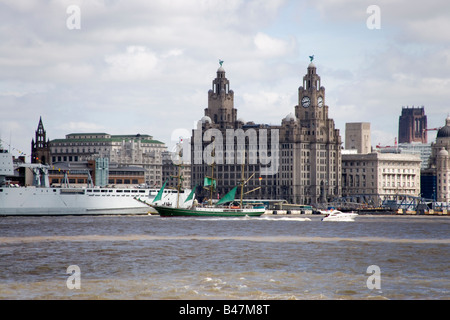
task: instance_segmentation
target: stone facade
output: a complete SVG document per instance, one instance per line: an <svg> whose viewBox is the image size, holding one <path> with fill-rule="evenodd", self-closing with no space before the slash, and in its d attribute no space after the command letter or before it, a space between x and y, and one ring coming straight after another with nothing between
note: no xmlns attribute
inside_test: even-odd
<svg viewBox="0 0 450 320"><path fill-rule="evenodd" d="M368 154L344 154L342 157L342 166L343 170L342 179L342 192L343 196L365 195L383 200L392 198L399 195L405 195L415 197L420 196L420 167L421 161L420 156L416 155L372 152Z"/></svg>
<svg viewBox="0 0 450 320"><path fill-rule="evenodd" d="M430 159L429 164L429 170L435 174L436 178L436 200L439 202L450 202L450 159L449 155L450 147L450 117L447 117L445 126L439 129L436 137L436 141L432 145L432 150Z"/></svg>
<svg viewBox="0 0 450 320"><path fill-rule="evenodd" d="M370 123L364 122L366 123L360 122L356 123L346 123L345 142L345 150L355 150L361 154L366 154L371 152L371 140Z"/></svg>
<svg viewBox="0 0 450 320"><path fill-rule="evenodd" d="M99 158L108 158L111 165L116 164L122 166L135 166L145 168L145 182L153 187L160 187L162 179L162 158L161 153L167 149L164 143L153 139L151 135L111 135L107 133L74 133L66 135L66 139L57 139L50 141L52 163L61 162L80 162L92 160Z"/></svg>
<svg viewBox="0 0 450 320"><path fill-rule="evenodd" d="M191 186L202 185L205 176L210 176L213 168L217 184L218 197L240 183L243 170L246 178L253 176L248 182L249 189L258 189L244 197L250 199L278 199L299 204L312 204L326 201L341 195L341 139L332 119L328 119L328 107L325 103L325 88L320 85L320 78L313 63L309 64L302 85L298 90L298 104L292 113L286 116L279 125L256 124L252 122L245 122L237 118L237 111L234 107L234 93L229 87L230 83L225 76L225 71L221 66L217 71L217 77L213 81L213 87L208 93L208 106L205 110L205 115L193 131L191 142ZM214 159L214 166L209 166L208 160Z"/></svg>

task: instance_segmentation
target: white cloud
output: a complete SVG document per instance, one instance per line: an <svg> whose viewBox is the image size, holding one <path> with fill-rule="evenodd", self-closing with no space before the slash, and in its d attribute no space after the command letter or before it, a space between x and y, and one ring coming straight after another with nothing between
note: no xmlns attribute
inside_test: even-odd
<svg viewBox="0 0 450 320"><path fill-rule="evenodd" d="M103 125L99 125L98 123L89 122L77 121L71 121L69 122L60 124L54 127L62 132L66 132L66 134L72 133L89 132L101 132L105 131L105 128Z"/></svg>
<svg viewBox="0 0 450 320"><path fill-rule="evenodd" d="M283 56L289 53L293 48L293 44L281 39L275 38L261 32L258 32L254 39L254 43L258 51L262 56L271 57Z"/></svg>
<svg viewBox="0 0 450 320"><path fill-rule="evenodd" d="M7 96L22 97L29 94L44 93L54 89L54 85L42 82L40 83L35 82L35 83L31 82L11 81L0 81L0 96Z"/></svg>
<svg viewBox="0 0 450 320"><path fill-rule="evenodd" d="M246 92L241 94L243 103L241 108L238 111L238 117L242 118L246 121L254 121L258 123L280 124L282 119L289 113L294 111L294 106L293 102L296 97L296 89L294 88L286 88L286 92L280 91L271 91L267 88L259 88L255 91Z"/></svg>
<svg viewBox="0 0 450 320"><path fill-rule="evenodd" d="M104 78L107 80L131 81L148 79L153 76L158 64L158 59L155 53L152 52L143 46L128 46L125 53L110 55L105 57L105 62L109 65Z"/></svg>
<svg viewBox="0 0 450 320"><path fill-rule="evenodd" d="M69 0L41 2L9 0L1 4L0 49L0 107L3 135L17 127L8 123L21 123L22 148L28 148L41 114L50 138L59 138L72 131L105 131L111 133L148 133L168 143L174 128L189 128L202 116L207 103L207 94L218 67L218 59L226 60L224 66L234 92L238 117L259 122L278 123L297 105L297 90L306 71L308 55L315 54L317 70L326 89L329 112L343 135L345 121L370 121L380 137L385 134L388 140L396 134L398 118L402 105L425 105L430 126L441 126L448 112L450 73L449 20L450 2L434 0L413 4L405 0L395 2L382 0L377 3L381 9L381 30L368 30L366 26L367 8L373 2L357 0L310 0L301 4L293 1L230 0L222 3L215 0L170 1L124 0L95 1ZM65 23L68 16L65 9L72 4L79 5L81 10L81 30L68 30Z"/></svg>
<svg viewBox="0 0 450 320"><path fill-rule="evenodd" d="M407 22L406 26L406 30L408 33L408 39L411 41L415 41L420 40L428 42L436 43L445 42L450 42L450 32L446 32L450 29L450 20L448 15L433 18L425 20L419 20ZM450 8L447 9L450 10Z"/></svg>

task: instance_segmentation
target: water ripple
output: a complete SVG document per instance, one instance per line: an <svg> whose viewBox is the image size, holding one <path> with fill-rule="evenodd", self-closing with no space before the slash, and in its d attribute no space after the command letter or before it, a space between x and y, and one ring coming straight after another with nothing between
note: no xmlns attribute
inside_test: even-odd
<svg viewBox="0 0 450 320"><path fill-rule="evenodd" d="M61 241L78 242L87 241L91 242L100 241L157 241L180 240L194 240L217 241L230 240L260 242L335 242L344 241L370 243L374 242L378 243L382 242L387 243L444 244L450 244L450 239L391 238L379 237L322 237L318 236L314 237L294 236L204 236L194 235L172 236L148 235L137 234L133 235L86 235L64 236L39 236L17 237L0 237L0 244L7 244L29 243L42 242L48 242Z"/></svg>

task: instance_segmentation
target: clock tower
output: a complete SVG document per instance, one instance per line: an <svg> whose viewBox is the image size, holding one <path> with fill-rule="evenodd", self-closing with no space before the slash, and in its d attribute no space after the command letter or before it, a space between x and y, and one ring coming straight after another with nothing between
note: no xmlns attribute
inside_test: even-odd
<svg viewBox="0 0 450 320"><path fill-rule="evenodd" d="M298 90L299 104L297 105L295 110L296 116L303 123L313 120L326 120L328 117L328 108L325 104L325 88L321 86L321 81L320 77L316 72L316 67L312 60L307 69L307 74L303 78L303 86L300 86Z"/></svg>
<svg viewBox="0 0 450 320"><path fill-rule="evenodd" d="M325 98L325 89L321 84L320 76L316 72L316 67L312 61L314 56L311 56L311 61L307 69L307 73L303 78L303 82L298 91L298 104L295 108L295 115L299 125L299 134L293 149L298 149L295 158L300 160L298 174L293 185L298 184L298 194L302 194L306 200L306 203L323 203L341 195L341 139L338 128L336 130L334 120L328 117L328 109Z"/></svg>

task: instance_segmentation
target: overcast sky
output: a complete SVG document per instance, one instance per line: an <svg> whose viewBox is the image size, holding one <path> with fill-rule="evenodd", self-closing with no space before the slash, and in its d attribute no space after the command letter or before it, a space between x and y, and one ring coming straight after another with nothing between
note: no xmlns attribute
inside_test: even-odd
<svg viewBox="0 0 450 320"><path fill-rule="evenodd" d="M372 144L392 145L398 134L398 120L403 106L424 106L430 128L443 126L450 109L450 2L446 0L410 1L314 0L309 1L255 0L160 0L68 0L0 0L0 136L4 148L11 144L13 155L19 155L19 150L29 156L31 152L31 143L41 115L49 140L63 138L66 134L80 132L104 132L112 134L149 134L171 146L183 130L190 131L202 116L207 105L207 96L221 59L235 97L238 118L259 123L280 124L282 119L294 110L298 97L298 90L312 55L326 93L326 104L344 140L345 122L371 122ZM375 12L367 9L374 3L380 8L380 19L376 20ZM429 142L435 141L436 131L430 131ZM379 22L380 29L368 28Z"/></svg>

